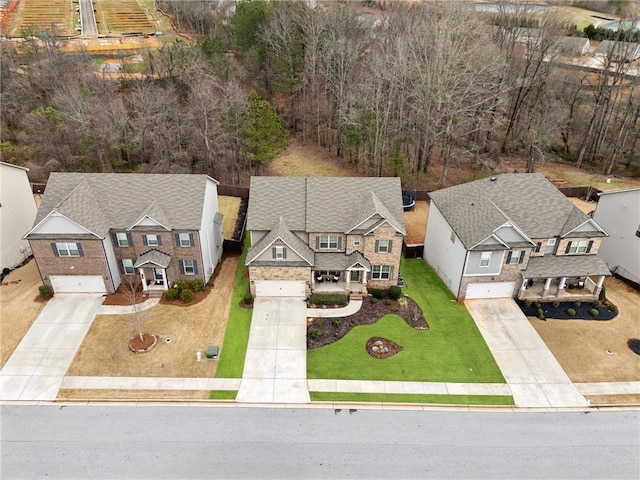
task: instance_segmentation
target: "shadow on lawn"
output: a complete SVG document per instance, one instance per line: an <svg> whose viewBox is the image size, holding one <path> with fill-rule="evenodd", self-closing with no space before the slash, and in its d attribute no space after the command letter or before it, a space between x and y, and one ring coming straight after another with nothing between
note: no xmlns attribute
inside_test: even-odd
<svg viewBox="0 0 640 480"><path fill-rule="evenodd" d="M375 323L385 315L392 314L400 316L412 328L425 330L429 328L422 311L418 304L410 298L405 296L396 301L389 299L376 301L376 298L365 298L360 310L352 315L340 318L315 318L307 327L307 349L319 348L333 343L344 337L352 328L361 325L369 325Z"/></svg>

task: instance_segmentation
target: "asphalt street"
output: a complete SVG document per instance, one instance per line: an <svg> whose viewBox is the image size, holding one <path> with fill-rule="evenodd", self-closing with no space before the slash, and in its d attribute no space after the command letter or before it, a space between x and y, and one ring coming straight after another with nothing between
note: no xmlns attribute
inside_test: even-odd
<svg viewBox="0 0 640 480"><path fill-rule="evenodd" d="M2 424L1 478L93 478L156 478L415 478L516 479L520 478L635 479L640 478L640 411L540 413L376 410L288 409L193 406L29 406L5 405L0 408Z"/></svg>

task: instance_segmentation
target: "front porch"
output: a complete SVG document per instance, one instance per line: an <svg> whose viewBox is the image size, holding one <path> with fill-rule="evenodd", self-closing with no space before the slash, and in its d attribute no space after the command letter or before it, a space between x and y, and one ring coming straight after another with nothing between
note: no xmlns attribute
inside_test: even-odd
<svg viewBox="0 0 640 480"><path fill-rule="evenodd" d="M324 253L316 254L315 258L316 262L315 268L311 273L311 291L315 293L336 293L349 295L357 298L367 294L366 280L368 272L372 269L369 263L360 252L353 252L352 254L346 255L339 253Z"/></svg>
<svg viewBox="0 0 640 480"><path fill-rule="evenodd" d="M599 291L598 284L588 278L583 282L579 282L571 285L564 288L560 288L560 281L552 281L547 290L546 285L546 281L542 280L535 282L531 285L519 290L518 299L523 300L546 301L580 301L591 302L597 300L599 296Z"/></svg>

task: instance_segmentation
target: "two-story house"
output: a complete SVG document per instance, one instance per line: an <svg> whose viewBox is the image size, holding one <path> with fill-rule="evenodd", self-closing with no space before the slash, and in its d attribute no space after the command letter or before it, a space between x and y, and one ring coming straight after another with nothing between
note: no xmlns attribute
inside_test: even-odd
<svg viewBox="0 0 640 480"><path fill-rule="evenodd" d="M431 265L458 299L514 297L541 300L597 300L605 278L610 272L603 260L597 255L602 239L608 235L597 223L582 212L541 174L502 174L436 191L430 194L431 201L425 237L424 259Z"/></svg>
<svg viewBox="0 0 640 480"><path fill-rule="evenodd" d="M312 292L334 292L359 296L367 293L368 288L384 289L397 284L403 238L406 234L403 212L400 178L324 178L252 177L247 217L247 229L250 234L251 244L245 263L249 271L251 293L257 296L307 296Z"/></svg>
<svg viewBox="0 0 640 480"><path fill-rule="evenodd" d="M218 210L217 182L206 175L73 173L52 173L32 229L24 237L29 240L43 283L53 286L55 293L80 293L85 292L114 293L122 281L136 283L138 275L146 292L159 295L177 280L193 281L196 277L207 283L221 258L223 245L222 217Z"/></svg>

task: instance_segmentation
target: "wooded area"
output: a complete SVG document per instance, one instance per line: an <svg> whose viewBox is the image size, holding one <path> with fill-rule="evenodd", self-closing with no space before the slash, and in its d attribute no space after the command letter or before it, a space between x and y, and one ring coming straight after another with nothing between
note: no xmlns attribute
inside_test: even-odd
<svg viewBox="0 0 640 480"><path fill-rule="evenodd" d="M161 7L172 15L177 27L200 39L194 45L177 39L156 51L145 52L144 72L136 75L108 76L96 71L94 58L85 53L60 53L54 41L26 40L17 51L3 47L0 68L2 87L2 160L30 166L32 181L44 181L50 171L113 171L206 173L225 183L239 184L285 149L288 135L323 146L351 162L357 171L372 176L387 174L402 176L405 183L416 187L435 161L442 166L441 185L446 185L449 167L463 163L477 170L491 170L496 158L518 155L529 158L528 170L552 154L572 164L610 174L617 172L640 177L640 103L637 76L629 75L630 63L617 62L613 53L603 56L600 73L567 68L558 62L557 37L580 32L551 13L536 14L534 19L526 8L482 14L463 2L432 2L410 5L399 2L363 2L370 8L354 8L354 3L334 2L313 9L301 1L240 1L229 18L228 2L162 0ZM542 36L523 41L525 27L540 27Z"/></svg>

